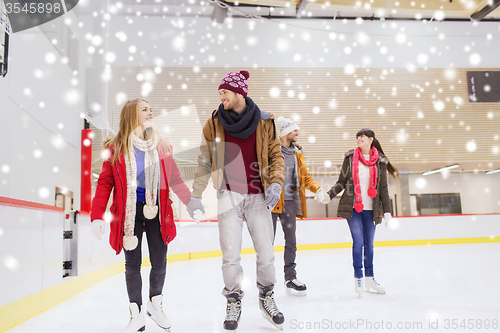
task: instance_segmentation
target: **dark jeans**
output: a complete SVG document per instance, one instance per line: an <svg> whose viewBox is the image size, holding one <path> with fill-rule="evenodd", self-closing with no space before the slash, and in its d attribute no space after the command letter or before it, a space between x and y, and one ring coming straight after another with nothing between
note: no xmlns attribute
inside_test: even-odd
<svg viewBox="0 0 500 333"><path fill-rule="evenodd" d="M162 292L166 274L166 263L167 245L164 244L161 233L159 217L159 213L154 219L150 220L144 217L143 212L143 207L146 203L137 202L136 209L136 215L134 233L138 240L138 245L134 250L130 251L124 250L125 256L125 272L127 289L130 303L137 303L140 307L142 304L142 284L141 273L142 253L141 249L143 230L145 230L149 251L149 255L151 264L150 279L149 297L160 295Z"/></svg>
<svg viewBox="0 0 500 333"><path fill-rule="evenodd" d="M296 257L296 211L293 199L285 201L284 211L281 213L272 213L274 231L274 235L276 234L277 220L279 216L280 220L284 234L285 239L284 258L284 266L285 280L291 280L295 279L297 274L295 269L296 265L295 261Z"/></svg>
<svg viewBox="0 0 500 333"><path fill-rule="evenodd" d="M373 246L375 231L376 227L373 220L373 211L369 210L364 210L360 213L353 209L353 215L351 219L347 219L353 240L353 245L352 250L354 273L354 277L359 278L363 277L363 262L364 260L365 276L369 277L373 277Z"/></svg>

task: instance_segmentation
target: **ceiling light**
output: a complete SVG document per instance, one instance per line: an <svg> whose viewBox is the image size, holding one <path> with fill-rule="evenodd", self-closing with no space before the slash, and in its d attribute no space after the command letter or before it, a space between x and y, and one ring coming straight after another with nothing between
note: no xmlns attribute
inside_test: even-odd
<svg viewBox="0 0 500 333"><path fill-rule="evenodd" d="M490 174L499 173L500 171L500 169L495 169L497 170L491 170L486 172L486 174Z"/></svg>
<svg viewBox="0 0 500 333"><path fill-rule="evenodd" d="M477 22L483 20L486 16L492 12L498 7L500 6L500 0L491 0L493 1L489 1L489 4L485 6L485 7L471 15L471 20L475 22Z"/></svg>
<svg viewBox="0 0 500 333"><path fill-rule="evenodd" d="M433 174L441 172L452 169L459 167L459 165L457 164L453 165L452 165L445 167L434 170L428 171L423 173L422 175L424 176Z"/></svg>

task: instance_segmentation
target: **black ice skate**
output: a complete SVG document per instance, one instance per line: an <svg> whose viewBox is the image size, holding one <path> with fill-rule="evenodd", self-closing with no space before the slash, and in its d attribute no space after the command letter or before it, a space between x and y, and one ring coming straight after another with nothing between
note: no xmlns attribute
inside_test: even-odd
<svg viewBox="0 0 500 333"><path fill-rule="evenodd" d="M237 328L241 313L241 301L237 294L231 294L227 296L227 300L226 315L225 320L223 324L224 329L228 332L234 332Z"/></svg>
<svg viewBox="0 0 500 333"><path fill-rule="evenodd" d="M289 280L285 281L286 290L286 294L288 295L295 296L306 296L307 292L307 288L305 284L296 279L292 279L294 280Z"/></svg>
<svg viewBox="0 0 500 333"><path fill-rule="evenodd" d="M274 299L274 293L272 289L274 287L272 286L264 288L264 293L259 295L259 306L261 310L264 317L277 327L282 330L284 321L284 316L278 309Z"/></svg>

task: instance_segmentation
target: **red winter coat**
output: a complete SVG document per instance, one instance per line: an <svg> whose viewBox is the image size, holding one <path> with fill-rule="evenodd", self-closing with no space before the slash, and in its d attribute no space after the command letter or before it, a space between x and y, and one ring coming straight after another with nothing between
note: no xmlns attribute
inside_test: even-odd
<svg viewBox="0 0 500 333"><path fill-rule="evenodd" d="M121 154L119 160L112 166L109 159L103 162L102 172L99 177L94 198L92 202L91 217L91 221L98 219L103 220L110 194L113 189L113 202L110 209L112 216L110 224L110 245L115 250L117 255L121 252L123 245L124 226L127 186L125 162L123 154ZM183 203L187 205L190 200L191 193L181 177L177 166L170 152L165 155L158 149L160 160L161 178L159 194L161 232L164 243L167 244L175 238L176 234L176 229L173 217L172 202L169 197L169 185Z"/></svg>

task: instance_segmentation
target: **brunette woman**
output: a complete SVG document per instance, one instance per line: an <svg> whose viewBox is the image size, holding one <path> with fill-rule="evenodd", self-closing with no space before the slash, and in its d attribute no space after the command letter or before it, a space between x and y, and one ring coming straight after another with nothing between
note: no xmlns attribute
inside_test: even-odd
<svg viewBox="0 0 500 333"><path fill-rule="evenodd" d="M331 199L344 190L339 203L337 216L346 218L349 226L353 241L352 254L353 259L355 290L360 296L364 292L363 283L363 275L366 290L374 289L377 293L384 294L386 289L375 281L373 266L373 245L376 226L381 223L383 215L388 221L391 217L391 210L387 180L387 172L394 178L398 177L398 172L385 155L379 142L375 137L375 133L369 129L362 129L356 135L358 147L345 153L341 173L337 182L328 192Z"/></svg>

